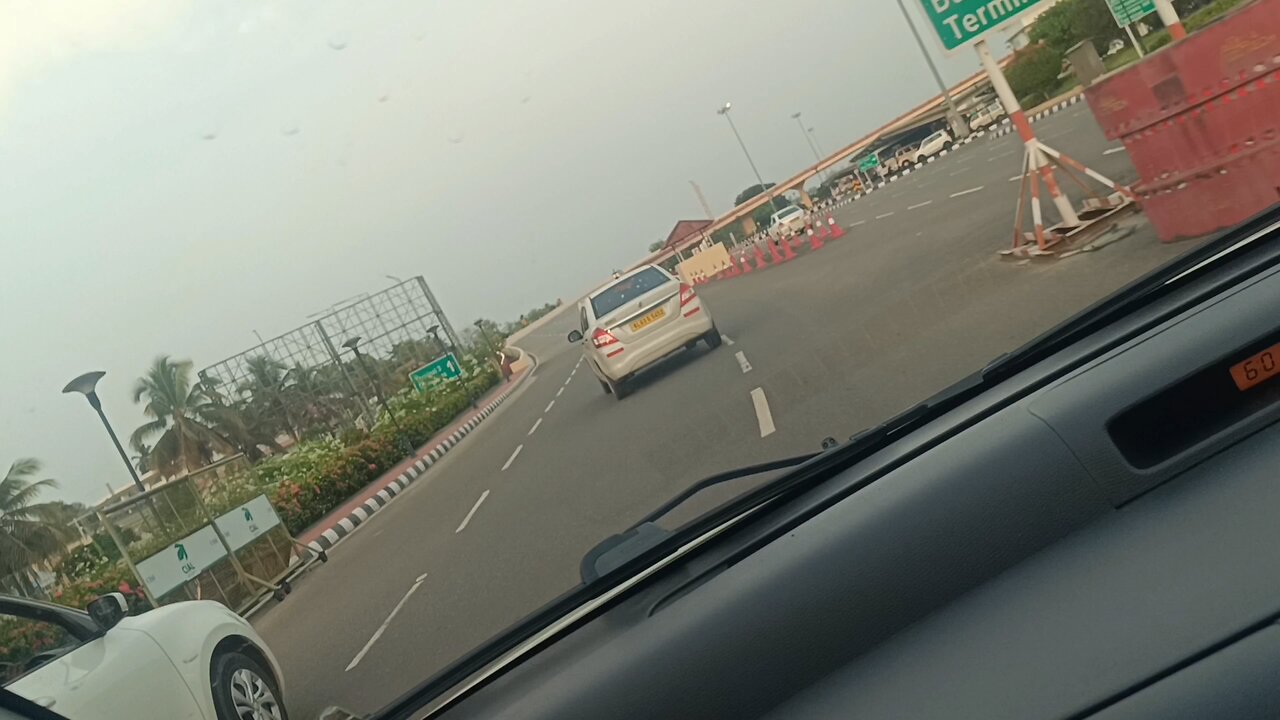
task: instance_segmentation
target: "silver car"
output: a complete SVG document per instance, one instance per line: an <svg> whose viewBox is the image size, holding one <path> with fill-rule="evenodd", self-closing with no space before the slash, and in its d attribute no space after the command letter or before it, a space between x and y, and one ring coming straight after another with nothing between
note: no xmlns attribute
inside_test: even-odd
<svg viewBox="0 0 1280 720"><path fill-rule="evenodd" d="M693 348L700 339L713 349L721 345L721 336L708 310L692 288L658 266L648 265L624 274L592 292L579 302L579 328L568 334L569 342L582 342L584 356L605 391L620 400L628 393L627 381L643 369L684 348Z"/></svg>

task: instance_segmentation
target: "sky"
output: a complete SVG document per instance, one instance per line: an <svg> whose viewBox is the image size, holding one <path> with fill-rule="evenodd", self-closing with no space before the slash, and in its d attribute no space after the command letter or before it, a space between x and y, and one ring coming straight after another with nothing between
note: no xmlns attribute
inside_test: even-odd
<svg viewBox="0 0 1280 720"><path fill-rule="evenodd" d="M90 369L107 371L99 389L105 409L123 438L145 419L129 395L134 381L159 353L208 365L254 345L254 330L274 337L337 301L392 285L385 276L424 276L456 327L482 316L506 321L556 298L573 299L616 268L637 260L680 219L704 216L689 183L697 181L717 214L755 179L718 107L732 100L734 121L766 181L782 180L813 162L792 114L799 111L826 151L846 145L937 92L894 0L651 0L640 4L587 0L0 0L0 470L19 457L36 457L61 485L58 498L93 503L130 478L83 398L59 394L66 381ZM948 83L980 69L971 49L947 55L931 48Z"/></svg>

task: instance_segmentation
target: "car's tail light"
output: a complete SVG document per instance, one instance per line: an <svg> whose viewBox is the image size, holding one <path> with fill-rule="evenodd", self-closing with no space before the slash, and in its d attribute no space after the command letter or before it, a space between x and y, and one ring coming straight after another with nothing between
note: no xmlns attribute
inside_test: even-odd
<svg viewBox="0 0 1280 720"><path fill-rule="evenodd" d="M600 348L617 343L619 341L611 333L602 328L596 328L592 334L591 339L592 343L595 348Z"/></svg>
<svg viewBox="0 0 1280 720"><path fill-rule="evenodd" d="M696 296L695 292L691 286L681 283L680 288L680 306L683 307L694 299Z"/></svg>

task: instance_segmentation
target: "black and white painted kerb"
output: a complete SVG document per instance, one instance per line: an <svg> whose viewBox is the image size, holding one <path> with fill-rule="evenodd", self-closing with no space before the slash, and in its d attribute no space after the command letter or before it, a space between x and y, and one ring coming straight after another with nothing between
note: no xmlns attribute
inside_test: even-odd
<svg viewBox="0 0 1280 720"><path fill-rule="evenodd" d="M496 410L517 388L513 385L484 407L478 413L434 447L393 481L324 531L319 538L307 546L316 553L328 550L385 506L436 463Z"/></svg>

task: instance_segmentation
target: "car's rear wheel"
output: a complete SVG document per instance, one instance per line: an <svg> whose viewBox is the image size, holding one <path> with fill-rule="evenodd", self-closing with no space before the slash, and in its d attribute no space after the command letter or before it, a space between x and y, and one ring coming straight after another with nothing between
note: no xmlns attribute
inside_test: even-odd
<svg viewBox="0 0 1280 720"><path fill-rule="evenodd" d="M617 381L608 380L606 382L608 386L608 390L617 400L621 400L630 394L630 389L625 382L621 380Z"/></svg>
<svg viewBox="0 0 1280 720"><path fill-rule="evenodd" d="M220 654L213 659L211 671L213 701L218 720L287 720L288 716L282 701L278 685L271 673L263 668L252 658L242 653L233 651Z"/></svg>
<svg viewBox="0 0 1280 720"><path fill-rule="evenodd" d="M718 347L722 344L722 337L717 327L713 325L712 329L707 332L703 337L709 348L714 349Z"/></svg>
<svg viewBox="0 0 1280 720"><path fill-rule="evenodd" d="M612 389L608 383L603 380L598 380L605 394L612 394Z"/></svg>

